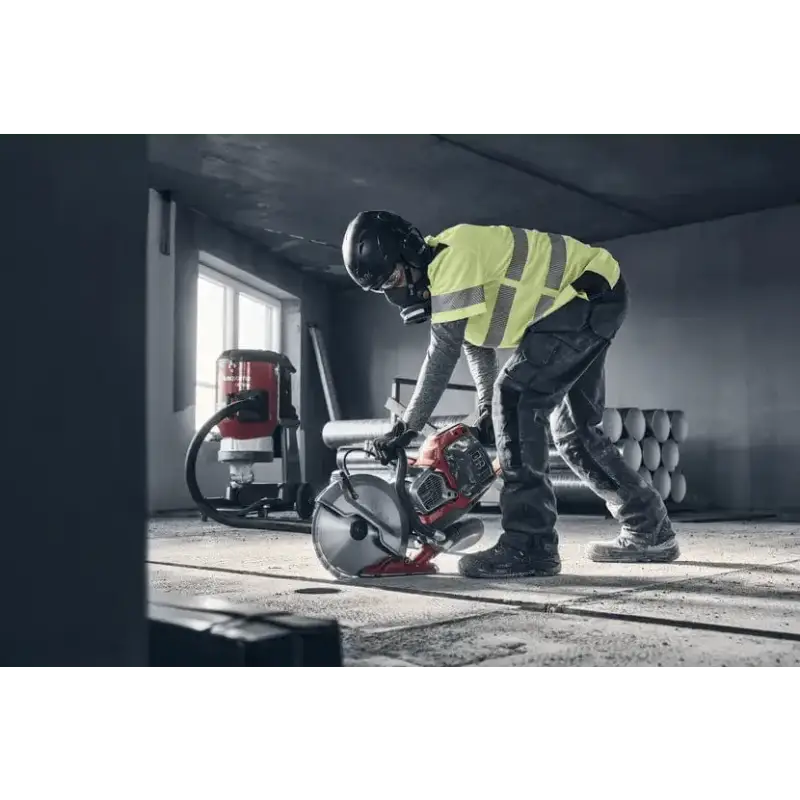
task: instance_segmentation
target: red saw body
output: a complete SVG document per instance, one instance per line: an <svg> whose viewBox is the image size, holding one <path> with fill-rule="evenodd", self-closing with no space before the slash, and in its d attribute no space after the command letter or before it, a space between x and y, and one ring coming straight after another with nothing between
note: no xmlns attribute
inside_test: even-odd
<svg viewBox="0 0 800 800"><path fill-rule="evenodd" d="M477 517L465 517L497 478L496 468L472 428L461 422L435 432L424 440L414 463L401 450L393 480L386 480L369 473L349 474L344 457L340 472L317 498L312 527L312 537L317 554L325 567L339 578L426 574L438 571L432 559L442 552L454 552L474 544L483 533L483 522Z"/></svg>
<svg viewBox="0 0 800 800"><path fill-rule="evenodd" d="M446 528L470 510L494 481L496 476L485 449L470 429L465 424L457 424L429 436L422 444L417 458L413 465L414 471L423 470L410 481L409 494L423 525Z"/></svg>

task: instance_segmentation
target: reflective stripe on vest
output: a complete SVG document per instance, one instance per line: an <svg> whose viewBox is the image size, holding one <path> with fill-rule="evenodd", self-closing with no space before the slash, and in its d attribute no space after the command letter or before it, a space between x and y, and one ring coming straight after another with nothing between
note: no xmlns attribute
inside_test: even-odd
<svg viewBox="0 0 800 800"><path fill-rule="evenodd" d="M483 346L497 348L503 340L518 287L502 284L499 289L487 334ZM556 234L548 234L551 245L551 255L544 288L557 292L560 290L566 266L566 242L563 236ZM505 276L507 280L521 281L524 269L528 259L528 239L525 230L511 227L514 243L512 255ZM542 294L538 301L532 323L538 321L553 305L555 298Z"/></svg>
<svg viewBox="0 0 800 800"><path fill-rule="evenodd" d="M496 348L502 343L511 314L518 286L501 284L493 308L488 330L482 346ZM485 294L483 285L432 296L431 301L433 313L449 311L466 308L485 302ZM551 245L551 254L544 288L556 293L560 290L566 266L567 254L566 240L561 235L548 233ZM519 228L511 227L513 242L512 254L503 279L518 282L522 280L529 255L529 243L526 231ZM539 297L531 324L537 321L548 312L557 298L544 294Z"/></svg>
<svg viewBox="0 0 800 800"><path fill-rule="evenodd" d="M476 286L463 289L444 294L431 296L432 313L443 312L465 308L485 302L485 294L483 286Z"/></svg>
<svg viewBox="0 0 800 800"><path fill-rule="evenodd" d="M560 290L566 266L567 257L566 242L563 236L556 234L548 233L551 244L551 254L545 288L555 292ZM551 308L555 301L554 297L542 294L537 304L533 322L537 321Z"/></svg>

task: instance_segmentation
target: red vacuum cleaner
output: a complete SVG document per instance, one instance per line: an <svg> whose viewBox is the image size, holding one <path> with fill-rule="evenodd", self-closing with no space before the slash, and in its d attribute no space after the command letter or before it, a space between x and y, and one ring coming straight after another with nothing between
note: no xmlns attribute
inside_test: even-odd
<svg viewBox="0 0 800 800"><path fill-rule="evenodd" d="M217 358L217 410L196 433L187 451L185 462L185 478L190 492L204 519L211 519L231 527L310 532L309 520L314 508L314 493L310 484L302 482L297 436L300 421L292 401L291 375L296 371L286 355L264 350L227 350ZM196 475L196 461L201 447L214 428L218 428L220 444L218 461L229 466L230 480L224 497L206 498L199 488ZM281 459L282 477L280 484L255 482L255 466ZM299 520L269 519L269 512L294 511Z"/></svg>

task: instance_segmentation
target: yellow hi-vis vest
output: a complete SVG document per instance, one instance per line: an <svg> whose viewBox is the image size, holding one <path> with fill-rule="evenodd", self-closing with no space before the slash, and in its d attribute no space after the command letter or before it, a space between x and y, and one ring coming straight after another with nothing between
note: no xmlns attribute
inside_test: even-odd
<svg viewBox="0 0 800 800"><path fill-rule="evenodd" d="M619 265L609 252L601 248L591 247L567 236L504 226L483 226L462 224L425 239L432 246L447 245L432 261L428 270L432 307L432 324L468 319L465 335L467 341L478 346L498 348L513 348L520 342L527 328L576 298L587 300L587 296L571 287L571 283L587 270L598 273L607 279L611 287L616 286L620 273Z"/></svg>

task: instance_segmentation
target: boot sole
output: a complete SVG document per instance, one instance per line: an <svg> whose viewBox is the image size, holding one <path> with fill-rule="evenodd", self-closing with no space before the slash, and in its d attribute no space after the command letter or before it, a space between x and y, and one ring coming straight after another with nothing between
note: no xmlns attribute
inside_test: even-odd
<svg viewBox="0 0 800 800"><path fill-rule="evenodd" d="M531 577L543 578L550 577L556 577L561 573L561 569L544 571L545 570L531 570L523 572L508 573L502 574L495 573L483 574L475 574L462 571L459 567L459 574L463 577L475 579L513 579Z"/></svg>
<svg viewBox="0 0 800 800"><path fill-rule="evenodd" d="M618 551L617 553L599 554L590 553L588 558L592 561L598 563L669 563L680 557L680 549L676 544L674 547L660 551L654 548L648 551Z"/></svg>

